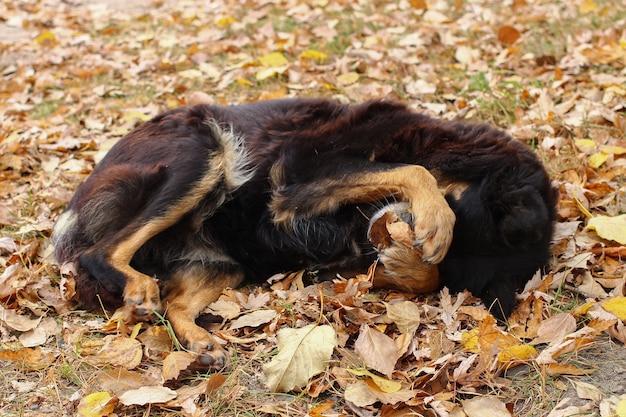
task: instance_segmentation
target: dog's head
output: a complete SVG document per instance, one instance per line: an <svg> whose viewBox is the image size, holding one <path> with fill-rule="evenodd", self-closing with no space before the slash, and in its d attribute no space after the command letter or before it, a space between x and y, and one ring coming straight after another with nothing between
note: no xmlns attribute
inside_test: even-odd
<svg viewBox="0 0 626 417"><path fill-rule="evenodd" d="M551 239L555 217L556 192L543 168L526 172L518 172L516 167L508 167L476 183L453 187L446 197L457 217L452 245L440 268L444 282L453 290L469 289L474 295L481 297L487 306L497 303L493 308L493 313L502 318L511 312L515 304L515 291L531 278L535 272L546 264L549 258Z"/></svg>

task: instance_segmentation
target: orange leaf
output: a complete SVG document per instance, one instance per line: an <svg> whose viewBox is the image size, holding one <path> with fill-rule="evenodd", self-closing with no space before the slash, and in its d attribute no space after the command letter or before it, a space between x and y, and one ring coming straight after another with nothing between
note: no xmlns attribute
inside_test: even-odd
<svg viewBox="0 0 626 417"><path fill-rule="evenodd" d="M501 27L498 31L498 37L499 41L505 44L512 44L520 38L520 34L518 30L511 26L506 25Z"/></svg>
<svg viewBox="0 0 626 417"><path fill-rule="evenodd" d="M15 351L8 350L4 351L0 351L0 360L6 360L19 362L26 368L32 370L38 370L43 369L52 364L56 358L54 354L42 351L40 348L28 348Z"/></svg>
<svg viewBox="0 0 626 417"><path fill-rule="evenodd" d="M168 355L163 362L163 378L166 380L174 379L178 378L180 372L188 368L190 364L195 360L194 355L188 352L184 352L173 352Z"/></svg>

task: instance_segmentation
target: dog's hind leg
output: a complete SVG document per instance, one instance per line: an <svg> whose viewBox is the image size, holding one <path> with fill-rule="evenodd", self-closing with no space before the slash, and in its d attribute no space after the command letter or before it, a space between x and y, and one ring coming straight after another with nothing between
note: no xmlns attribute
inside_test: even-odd
<svg viewBox="0 0 626 417"><path fill-rule="evenodd" d="M203 366L209 366L216 369L224 368L228 363L228 356L215 339L209 332L196 324L195 320L205 307L217 299L224 289L228 287L235 287L243 281L243 273L236 264L230 263L203 264L198 261L178 268L165 287L164 296L165 315L171 324L175 334L186 347L193 352L198 354L197 363Z"/></svg>
<svg viewBox="0 0 626 417"><path fill-rule="evenodd" d="M106 235L80 256L80 264L95 278L106 276L109 281L125 282L123 296L126 319L132 322L149 320L153 312L161 310L159 288L156 280L133 268L130 264L135 253L152 238L178 222L183 216L191 211L204 199L213 198L215 207L219 206L226 197L226 190L220 185L223 174L219 164L213 164L198 178L191 177L187 183L182 171L177 172L175 179L167 179L160 187L161 191L148 200L147 204L118 231ZM192 185L180 190L175 185L192 183Z"/></svg>

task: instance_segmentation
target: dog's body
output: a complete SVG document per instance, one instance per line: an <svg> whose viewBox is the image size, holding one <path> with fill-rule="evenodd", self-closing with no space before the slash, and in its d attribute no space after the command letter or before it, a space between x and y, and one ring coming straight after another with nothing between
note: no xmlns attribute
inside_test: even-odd
<svg viewBox="0 0 626 417"><path fill-rule="evenodd" d="M55 250L58 261L77 263L77 291L84 306L94 309L124 306L128 318L147 321L155 310L165 310L179 338L200 355L200 363L222 366L226 356L208 333L193 322L199 313L227 287L238 286L246 277L265 278L277 272L302 269L365 268L378 257L384 266L376 273L375 283L414 292L428 292L438 287L440 278L452 290L468 289L485 301L499 316L511 313L516 290L547 262L556 197L543 167L533 152L498 130L482 125L440 121L410 111L401 104L376 101L350 107L323 100L291 99L228 107L201 105L168 111L127 134L107 155L78 190L54 229ZM377 253L367 239L371 217L394 201L409 202L418 251L395 243Z"/></svg>

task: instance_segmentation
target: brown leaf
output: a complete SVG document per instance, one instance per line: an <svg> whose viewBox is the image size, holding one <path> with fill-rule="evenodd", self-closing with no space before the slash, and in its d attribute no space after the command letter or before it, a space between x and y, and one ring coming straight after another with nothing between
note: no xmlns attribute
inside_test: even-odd
<svg viewBox="0 0 626 417"><path fill-rule="evenodd" d="M560 313L543 321L540 325L537 331L538 336L533 342L534 344L547 343L554 341L563 339L567 335L576 331L576 319L570 313Z"/></svg>
<svg viewBox="0 0 626 417"><path fill-rule="evenodd" d="M168 355L163 362L163 377L166 381L172 379L177 379L181 371L187 369L191 363L195 361L195 357L192 353L180 351L176 351L178 352L173 352Z"/></svg>
<svg viewBox="0 0 626 417"><path fill-rule="evenodd" d="M505 44L512 44L520 38L520 34L518 30L511 26L506 25L499 28L498 33L498 40Z"/></svg>
<svg viewBox="0 0 626 417"><path fill-rule="evenodd" d="M385 375L391 375L395 367L395 365L400 355L397 347L391 338L376 329L371 328L367 325L363 324L360 329L360 333L358 338L354 345L357 352L361 357L367 366Z"/></svg>
<svg viewBox="0 0 626 417"><path fill-rule="evenodd" d="M86 359L98 364L105 364L111 366L122 366L129 370L137 367L141 362L143 354L141 343L135 339L123 336L113 335L109 335L104 338L104 344L97 354Z"/></svg>
<svg viewBox="0 0 626 417"><path fill-rule="evenodd" d="M5 351L0 351L0 360L5 360L18 362L27 369L34 370L38 370L46 368L54 362L56 358L56 355L50 352L43 351L42 349L37 347L38 348L27 348L16 351L7 350Z"/></svg>

